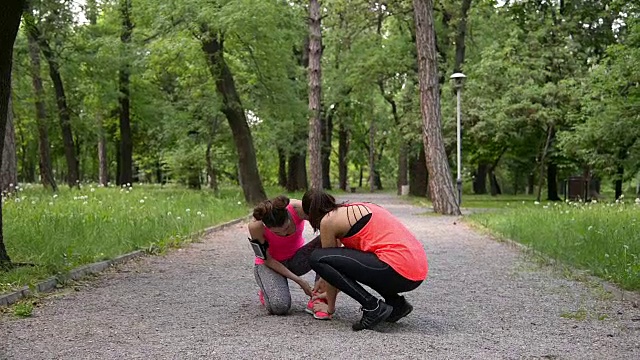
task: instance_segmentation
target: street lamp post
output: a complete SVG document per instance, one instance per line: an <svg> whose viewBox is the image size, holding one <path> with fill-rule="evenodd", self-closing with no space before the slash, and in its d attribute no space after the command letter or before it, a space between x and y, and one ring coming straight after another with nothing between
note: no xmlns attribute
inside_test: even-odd
<svg viewBox="0 0 640 360"><path fill-rule="evenodd" d="M456 180L457 186L458 198L457 196L458 206L462 205L461 204L462 192L462 185L461 162L461 92L463 85L464 81L466 77L463 73L455 73L450 77L454 82L454 86L456 90L457 94L457 182Z"/></svg>

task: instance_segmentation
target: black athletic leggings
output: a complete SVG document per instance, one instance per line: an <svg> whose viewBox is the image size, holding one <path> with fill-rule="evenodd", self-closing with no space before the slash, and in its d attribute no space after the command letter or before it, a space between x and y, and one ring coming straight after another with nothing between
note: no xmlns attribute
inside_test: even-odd
<svg viewBox="0 0 640 360"><path fill-rule="evenodd" d="M363 288L360 283L368 286L380 294L388 304L393 306L400 298L399 293L411 291L418 287L423 282L410 280L397 273L392 267L382 261L373 253L341 247L335 248L325 248L313 250L310 260L311 268L322 278L330 284L359 302L365 310L377 307L377 298Z"/></svg>

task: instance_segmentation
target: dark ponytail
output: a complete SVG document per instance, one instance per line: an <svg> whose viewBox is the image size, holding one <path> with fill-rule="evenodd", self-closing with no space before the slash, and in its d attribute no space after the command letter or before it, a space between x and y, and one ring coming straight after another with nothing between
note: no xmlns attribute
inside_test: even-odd
<svg viewBox="0 0 640 360"><path fill-rule="evenodd" d="M266 200L256 205L253 211L253 216L256 220L261 221L269 228L283 226L288 217L288 212L287 207L290 201L288 197L283 195L282 195L270 200Z"/></svg>
<svg viewBox="0 0 640 360"><path fill-rule="evenodd" d="M339 206L336 202L334 197L323 190L315 189L311 189L304 194L302 200L302 207L304 212L308 217L311 225L314 231L318 231L320 227L320 222L325 215L339 207Z"/></svg>

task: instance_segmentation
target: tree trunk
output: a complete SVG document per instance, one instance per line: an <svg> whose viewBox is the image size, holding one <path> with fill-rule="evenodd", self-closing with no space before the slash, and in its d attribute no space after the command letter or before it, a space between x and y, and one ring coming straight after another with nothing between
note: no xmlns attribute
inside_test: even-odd
<svg viewBox="0 0 640 360"><path fill-rule="evenodd" d="M547 167L547 200L552 201L559 201L561 200L558 194L557 177L557 165L550 160Z"/></svg>
<svg viewBox="0 0 640 360"><path fill-rule="evenodd" d="M207 26L202 26L202 35L201 44L208 61L210 71L215 81L217 90L222 100L222 111L225 115L231 128L239 159L239 171L245 199L251 205L267 199L259 174L252 136L247 122L245 113L235 86L234 78L223 56L223 50L224 40L222 36L218 36L210 31Z"/></svg>
<svg viewBox="0 0 640 360"><path fill-rule="evenodd" d="M103 126L103 122L100 117L98 120L98 132L99 130L98 139L98 149L99 171L99 183L103 186L107 186L109 181L108 153L107 150L107 141L104 130Z"/></svg>
<svg viewBox="0 0 640 360"><path fill-rule="evenodd" d="M615 197L616 201L618 199L622 196L623 192L623 183L624 167L622 166L618 166L617 169L616 173L615 188Z"/></svg>
<svg viewBox="0 0 640 360"><path fill-rule="evenodd" d="M421 144L420 150L417 157L413 156L410 161L409 170L409 182L410 186L409 190L411 195L415 196L424 197L428 197L428 173L426 163L425 153L423 144Z"/></svg>
<svg viewBox="0 0 640 360"><path fill-rule="evenodd" d="M125 59L120 66L119 75L119 118L120 140L120 169L118 181L118 185L129 184L133 183L133 144L131 128L130 109L130 65L126 55ZM122 25L120 38L122 43L124 53L128 56L133 28L133 24L130 16L131 12L132 0L121 0L120 5L120 10L122 18Z"/></svg>
<svg viewBox="0 0 640 360"><path fill-rule="evenodd" d="M286 153L284 149L279 146L278 147L277 149L278 153L279 166L278 171L278 182L279 186L285 188L287 184L287 178L286 157Z"/></svg>
<svg viewBox="0 0 640 360"><path fill-rule="evenodd" d="M288 164L288 173L287 190L291 192L296 191L303 190L307 190L306 163L306 153L298 154L294 153L290 154Z"/></svg>
<svg viewBox="0 0 640 360"><path fill-rule="evenodd" d="M548 126L547 133L547 138L541 155L540 166L540 177L538 180L538 188L536 200L539 202L541 199L541 195L544 178L544 170L545 160L548 153L553 136L554 132L554 125L552 124Z"/></svg>
<svg viewBox="0 0 640 360"><path fill-rule="evenodd" d="M339 135L338 144L338 157L339 179L339 186L341 190L346 191L347 187L348 177L348 169L347 156L349 148L349 132L346 126L345 127L344 119L340 120L339 130L338 137Z"/></svg>
<svg viewBox="0 0 640 360"><path fill-rule="evenodd" d="M527 177L527 183L526 194L529 195L533 195L534 191L535 183L535 174L533 171L529 173Z"/></svg>
<svg viewBox="0 0 640 360"><path fill-rule="evenodd" d="M428 174L429 192L435 212L448 215L461 215L456 199L453 183L445 150L441 129L440 98L438 71L438 64L433 13L433 0L413 0L416 29L416 47L418 55L420 94L423 123L423 139L425 146Z"/></svg>
<svg viewBox="0 0 640 360"><path fill-rule="evenodd" d="M408 166L407 147L405 143L401 139L401 143L399 147L398 164L397 192L397 195L401 195L401 190L403 185L408 185L408 179L407 175L408 171Z"/></svg>
<svg viewBox="0 0 640 360"><path fill-rule="evenodd" d="M11 76L12 70L13 48L20 21L25 4L25 0L4 0L0 13L0 149L4 148L4 141L9 111L9 105L11 90ZM7 253L4 243L2 216L2 202L0 202L0 267L8 267L11 262L11 260ZM2 158L0 155L0 168L2 168Z"/></svg>
<svg viewBox="0 0 640 360"><path fill-rule="evenodd" d="M309 125L309 162L311 173L311 188L322 188L321 130L320 108L321 100L321 67L322 45L321 29L320 0L310 0L309 5L309 31L310 35L309 50L309 110L310 114Z"/></svg>
<svg viewBox="0 0 640 360"><path fill-rule="evenodd" d="M39 147L39 166L41 181L44 187L50 187L54 192L57 191L57 185L53 175L48 132L48 122L44 100L45 98L43 84L41 76L41 72L40 51L36 39L28 32L26 31L29 45L29 53L31 60L31 69L32 84L34 89L36 114L36 119L38 131Z"/></svg>
<svg viewBox="0 0 640 360"><path fill-rule="evenodd" d="M215 170L213 166L211 151L213 143L213 137L210 135L207 145L205 157L206 157L206 165L207 173L209 181L209 188L215 191L219 190L218 189L217 180L217 176Z"/></svg>
<svg viewBox="0 0 640 360"><path fill-rule="evenodd" d="M332 147L333 118L335 112L335 108L329 110L326 117L324 117L325 120L322 125L322 146L321 150L322 160L322 183L324 189L331 190L330 167L330 159Z"/></svg>
<svg viewBox="0 0 640 360"><path fill-rule="evenodd" d="M471 4L471 0L462 0L462 3L460 17L456 34L455 45L456 43L456 54L454 68L454 73L461 72L461 68L465 58L465 39L467 27L467 17Z"/></svg>
<svg viewBox="0 0 640 360"><path fill-rule="evenodd" d="M17 171L17 157L16 150L15 131L13 119L13 110L11 104L11 97L9 100L6 124L4 136L4 142L2 150L2 159L0 175L0 190L5 191L13 191L17 185L18 180Z"/></svg>
<svg viewBox="0 0 640 360"><path fill-rule="evenodd" d="M43 38L40 31L31 20L25 26L31 37L37 40L37 42L49 66L49 72L54 88L56 95L56 101L62 134L65 153L65 157L67 162L67 182L70 187L79 186L79 166L74 143L70 117L70 113L68 107L63 82L59 70L59 64L47 40Z"/></svg>
<svg viewBox="0 0 640 360"><path fill-rule="evenodd" d="M473 188L474 194L487 194L486 182L487 178L487 173L489 168L489 164L485 163L479 163L474 176L473 184Z"/></svg>
<svg viewBox="0 0 640 360"><path fill-rule="evenodd" d="M489 172L490 184L491 193L490 191L491 196L496 196L501 194L502 193L497 178L493 169L492 168Z"/></svg>
<svg viewBox="0 0 640 360"><path fill-rule="evenodd" d="M370 124L369 131L369 188L370 192L374 192L376 190L375 181L375 122L372 117Z"/></svg>

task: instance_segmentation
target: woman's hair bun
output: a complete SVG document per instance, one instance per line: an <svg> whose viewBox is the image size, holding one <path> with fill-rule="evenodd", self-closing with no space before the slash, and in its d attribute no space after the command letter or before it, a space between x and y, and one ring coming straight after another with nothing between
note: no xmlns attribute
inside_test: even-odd
<svg viewBox="0 0 640 360"><path fill-rule="evenodd" d="M289 205L290 201L288 197L284 195L280 195L272 200L271 201L272 204L274 209L284 209Z"/></svg>

